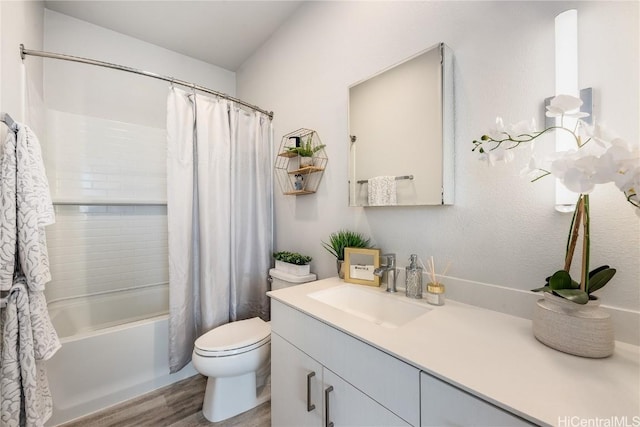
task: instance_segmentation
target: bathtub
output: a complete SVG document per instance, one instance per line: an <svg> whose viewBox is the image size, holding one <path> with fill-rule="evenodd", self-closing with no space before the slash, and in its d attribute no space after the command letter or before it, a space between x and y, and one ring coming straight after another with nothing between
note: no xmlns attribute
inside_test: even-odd
<svg viewBox="0 0 640 427"><path fill-rule="evenodd" d="M191 376L197 373L191 364L175 374L169 375L168 358L168 284L162 284L84 297L49 302L49 312L54 326L62 342L62 347L47 363L48 378L54 404L53 415L46 425L54 426L99 410Z"/></svg>

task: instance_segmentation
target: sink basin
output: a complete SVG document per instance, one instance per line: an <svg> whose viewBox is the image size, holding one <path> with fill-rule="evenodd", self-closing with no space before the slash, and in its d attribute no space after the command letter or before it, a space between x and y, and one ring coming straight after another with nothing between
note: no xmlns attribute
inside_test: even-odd
<svg viewBox="0 0 640 427"><path fill-rule="evenodd" d="M309 297L342 311L386 328L397 328L429 312L430 308L426 306L408 301L403 301L400 297L375 290L365 289L346 285L315 292L308 294Z"/></svg>

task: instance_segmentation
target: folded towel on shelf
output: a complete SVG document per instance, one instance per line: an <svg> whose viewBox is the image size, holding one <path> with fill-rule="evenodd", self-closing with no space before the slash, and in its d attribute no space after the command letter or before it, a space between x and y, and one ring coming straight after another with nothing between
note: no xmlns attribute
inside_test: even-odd
<svg viewBox="0 0 640 427"><path fill-rule="evenodd" d="M396 195L396 181L395 176L378 176L368 180L368 206L392 206L397 204Z"/></svg>

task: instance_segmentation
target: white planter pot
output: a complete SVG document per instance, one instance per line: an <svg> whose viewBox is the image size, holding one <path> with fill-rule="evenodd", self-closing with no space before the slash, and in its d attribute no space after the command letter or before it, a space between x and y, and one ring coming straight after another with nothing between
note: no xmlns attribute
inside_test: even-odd
<svg viewBox="0 0 640 427"><path fill-rule="evenodd" d="M305 276L310 274L310 264L304 265L298 265L284 262L276 260L275 263L275 268L280 271L286 272L286 273L298 276Z"/></svg>
<svg viewBox="0 0 640 427"><path fill-rule="evenodd" d="M603 358L611 355L614 350L614 334L612 322L609 313L602 309L598 300L593 300L584 305L578 304L546 292L543 299L538 300L534 310L533 323L533 332L535 337L547 346L566 353L589 358Z"/></svg>
<svg viewBox="0 0 640 427"><path fill-rule="evenodd" d="M314 157L300 157L300 167L308 167L313 166L314 161L313 158Z"/></svg>

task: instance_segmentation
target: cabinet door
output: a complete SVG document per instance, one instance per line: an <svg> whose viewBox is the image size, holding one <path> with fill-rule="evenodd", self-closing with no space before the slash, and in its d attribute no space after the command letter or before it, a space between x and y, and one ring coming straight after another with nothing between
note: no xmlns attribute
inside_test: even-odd
<svg viewBox="0 0 640 427"><path fill-rule="evenodd" d="M421 426L506 426L510 427L523 426L531 426L528 422L512 414L425 373L421 373Z"/></svg>
<svg viewBox="0 0 640 427"><path fill-rule="evenodd" d="M321 427L323 413L322 398L322 365L304 353L274 332L271 336L271 422L273 427Z"/></svg>
<svg viewBox="0 0 640 427"><path fill-rule="evenodd" d="M408 426L409 424L357 389L328 369L324 367L323 376L324 380L325 408L326 415L329 419L325 421L325 426L332 422L335 427L350 426L348 427L363 426L372 427L376 426L385 427Z"/></svg>

